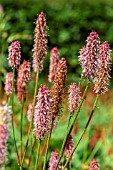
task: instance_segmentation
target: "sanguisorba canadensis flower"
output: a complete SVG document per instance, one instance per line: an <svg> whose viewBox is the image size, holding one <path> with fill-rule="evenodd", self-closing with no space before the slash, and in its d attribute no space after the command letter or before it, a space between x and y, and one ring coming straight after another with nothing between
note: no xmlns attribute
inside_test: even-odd
<svg viewBox="0 0 113 170"><path fill-rule="evenodd" d="M0 169L2 169L4 165L4 161L6 160L7 154L7 142L9 135L9 127L11 119L11 116L12 112L10 107L8 106L7 105L4 101L1 105L0 103Z"/></svg>
<svg viewBox="0 0 113 170"><path fill-rule="evenodd" d="M50 63L49 74L48 78L49 82L53 82L54 80L55 75L57 67L58 61L59 61L58 48L54 47L53 49L52 47L50 58Z"/></svg>
<svg viewBox="0 0 113 170"><path fill-rule="evenodd" d="M79 105L81 99L79 87L78 89L78 86L74 83L70 85L69 92L68 100L69 104L69 108L70 112L72 112L76 111Z"/></svg>
<svg viewBox="0 0 113 170"><path fill-rule="evenodd" d="M50 129L51 115L51 100L50 93L48 88L44 86L42 86L39 88L39 92L38 92L36 105L34 111L34 137L35 135L36 139L40 139L41 140L44 136L45 138L47 133Z"/></svg>
<svg viewBox="0 0 113 170"><path fill-rule="evenodd" d="M98 62L99 54L100 40L98 34L95 32L91 32L89 36L87 38L86 42L86 46L81 49L80 52L79 60L82 66L83 71L82 72L83 76L84 76L90 80L91 80L95 77L97 69L98 69Z"/></svg>
<svg viewBox="0 0 113 170"><path fill-rule="evenodd" d="M24 61L19 67L18 71L17 84L17 95L20 102L22 101L22 95L25 95L26 91L27 84L30 79L30 65L29 61Z"/></svg>
<svg viewBox="0 0 113 170"><path fill-rule="evenodd" d="M110 77L109 72L110 74L111 66L110 68L111 64L110 49L109 44L107 42L103 42L105 43L101 44L100 49L100 56L98 61L99 65L99 70L98 68L97 74L94 80L95 85L94 89L95 93L103 94L108 91L109 81Z"/></svg>
<svg viewBox="0 0 113 170"><path fill-rule="evenodd" d="M43 69L43 63L44 59L47 54L47 29L45 15L43 12L41 12L38 17L36 21L35 33L34 38L33 56L33 68L34 72L37 72L38 66L39 64L40 68L40 71L44 70Z"/></svg>
<svg viewBox="0 0 113 170"><path fill-rule="evenodd" d="M32 111L33 107L33 103L32 101L29 105L27 113L27 118L29 122L32 120Z"/></svg>
<svg viewBox="0 0 113 170"><path fill-rule="evenodd" d="M56 152L53 152L52 151L50 160L49 165L49 169L47 170L55 170L56 164L57 166L58 158L58 152L54 151ZM58 170L60 168L56 169Z"/></svg>
<svg viewBox="0 0 113 170"><path fill-rule="evenodd" d="M6 77L5 88L4 87L6 95L10 96L8 95L12 94L12 72L8 72L10 73L7 73Z"/></svg>
<svg viewBox="0 0 113 170"><path fill-rule="evenodd" d="M9 58L8 56L9 62L9 66L12 67L17 68L20 64L21 56L20 47L21 49L19 42L18 41L14 41L14 43L13 41L9 47Z"/></svg>
<svg viewBox="0 0 113 170"><path fill-rule="evenodd" d="M70 155L74 147L74 142L71 134L68 138L65 148L65 155L67 160Z"/></svg>
<svg viewBox="0 0 113 170"><path fill-rule="evenodd" d="M53 85L51 92L52 99L51 106L51 114L53 118L57 118L55 117L58 116L61 108L62 100L62 96L64 92L66 77L67 69L66 62L65 58L61 58L58 63L56 72Z"/></svg>
<svg viewBox="0 0 113 170"><path fill-rule="evenodd" d="M90 163L89 170L100 170L100 167L97 161L96 160L92 160Z"/></svg>

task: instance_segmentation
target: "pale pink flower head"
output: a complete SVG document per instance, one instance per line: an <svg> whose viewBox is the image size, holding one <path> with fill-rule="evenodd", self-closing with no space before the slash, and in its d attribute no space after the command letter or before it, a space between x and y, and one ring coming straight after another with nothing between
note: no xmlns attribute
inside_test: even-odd
<svg viewBox="0 0 113 170"><path fill-rule="evenodd" d="M46 136L47 132L50 130L51 114L50 115L51 107L51 100L50 93L47 87L43 86L42 85L39 89L39 91L37 97L37 101L34 111L34 135L37 139L41 139Z"/></svg>
<svg viewBox="0 0 113 170"><path fill-rule="evenodd" d="M65 155L67 160L70 155L74 147L74 142L71 134L68 138L68 140L66 144L65 151Z"/></svg>
<svg viewBox="0 0 113 170"><path fill-rule="evenodd" d="M7 156L6 152L7 148L7 141L9 136L9 132L7 131L9 131L9 127L11 119L11 116L12 112L10 107L9 107L5 102L1 104L0 107L0 168L1 170L4 166L4 160L5 160Z"/></svg>
<svg viewBox="0 0 113 170"><path fill-rule="evenodd" d="M79 87L78 89L78 86L74 83L70 85L69 91L69 95L68 99L69 103L69 110L72 112L76 111L79 105L81 99Z"/></svg>
<svg viewBox="0 0 113 170"><path fill-rule="evenodd" d="M35 33L34 38L33 54L33 68L34 72L37 72L38 66L39 64L40 70L41 72L43 69L43 63L44 59L47 54L47 29L45 15L43 12L41 12L38 17L36 21Z"/></svg>
<svg viewBox="0 0 113 170"><path fill-rule="evenodd" d="M32 111L33 107L33 103L32 101L29 105L27 113L27 118L29 122L32 120Z"/></svg>
<svg viewBox="0 0 113 170"><path fill-rule="evenodd" d="M47 170L55 170L56 164L57 166L58 158L58 152L54 151L56 152L53 152L52 151L51 156L49 164L49 169ZM59 170L59 167L56 169Z"/></svg>
<svg viewBox="0 0 113 170"><path fill-rule="evenodd" d="M108 43L107 42L103 42L105 43L101 44L100 49L100 56L98 61L99 63L99 68L97 72L96 76L94 80L95 87L94 88L95 93L98 93L103 94L108 91L109 82L110 76L109 74L111 69L111 60L110 51L111 51Z"/></svg>
<svg viewBox="0 0 113 170"><path fill-rule="evenodd" d="M98 34L95 32L91 32L89 36L87 38L86 42L86 46L81 49L80 52L79 60L82 66L83 71L82 72L83 76L84 76L90 80L91 80L95 77L98 67L99 50L100 44L100 40Z"/></svg>
<svg viewBox="0 0 113 170"><path fill-rule="evenodd" d="M7 73L6 78L5 89L5 93L8 95L12 94L12 72L8 72L10 73Z"/></svg>
<svg viewBox="0 0 113 170"><path fill-rule="evenodd" d="M90 163L90 165L89 170L100 170L100 167L97 161L96 160L92 160Z"/></svg>
<svg viewBox="0 0 113 170"><path fill-rule="evenodd" d="M17 68L20 64L21 56L20 47L21 49L20 45L18 41L14 41L14 43L13 41L9 47L9 58L8 56L9 62L9 66L12 67L13 67Z"/></svg>
<svg viewBox="0 0 113 170"><path fill-rule="evenodd" d="M30 78L30 65L29 61L24 61L20 66L18 70L17 85L17 91L18 95L17 93L19 101L21 102L22 98L22 95L24 95L26 91L26 87L28 82L29 82Z"/></svg>
<svg viewBox="0 0 113 170"><path fill-rule="evenodd" d="M50 58L50 63L49 74L48 78L49 82L53 82L54 80L55 75L56 71L59 58L58 53L58 48L54 47L53 49L52 47Z"/></svg>

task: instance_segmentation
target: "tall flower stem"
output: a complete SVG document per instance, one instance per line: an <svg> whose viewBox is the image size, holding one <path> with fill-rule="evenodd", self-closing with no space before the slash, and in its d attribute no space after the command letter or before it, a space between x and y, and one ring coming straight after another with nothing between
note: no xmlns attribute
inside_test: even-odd
<svg viewBox="0 0 113 170"><path fill-rule="evenodd" d="M47 157L49 146L49 144L51 137L53 125L53 121L55 120L52 119L50 132L49 133L47 140L47 144L46 151L45 155L44 162L43 170L46 170L46 167Z"/></svg>
<svg viewBox="0 0 113 170"><path fill-rule="evenodd" d="M14 113L13 114L14 110L13 111L14 107L13 109L14 103L14 83L15 71L15 67L13 67L13 72L12 85L12 127L13 135L14 143L16 151L18 162L19 166L21 167L19 154L18 151L17 147L15 134L14 123L13 119Z"/></svg>
<svg viewBox="0 0 113 170"><path fill-rule="evenodd" d="M76 121L80 111L82 105L86 95L89 85L89 84L90 83L88 79L87 82L84 92L84 93L82 97L81 101L77 110L75 114L75 117L73 119L73 121L72 121L70 126L69 126L67 134L64 139L61 149L59 156L59 157L55 170L57 170L58 165L61 159L64 152L67 141L70 134Z"/></svg>
<svg viewBox="0 0 113 170"><path fill-rule="evenodd" d="M78 86L79 88L79 90L83 79L82 73L81 75Z"/></svg>
<svg viewBox="0 0 113 170"><path fill-rule="evenodd" d="M39 159L40 153L41 140L38 141L37 153L36 156L37 154L35 166L35 170L39 169L38 168Z"/></svg>
<svg viewBox="0 0 113 170"><path fill-rule="evenodd" d="M22 128L23 130L22 125L23 119L23 115L24 101L24 96L22 94L22 103L21 112L21 116L20 129L20 157L22 163Z"/></svg>
<svg viewBox="0 0 113 170"><path fill-rule="evenodd" d="M64 166L62 169L63 170L64 170L71 159L74 152L78 146L87 129L89 125L93 115L96 108L99 97L99 94L97 94L93 107L90 115L85 127L79 139L73 149L71 153Z"/></svg>
<svg viewBox="0 0 113 170"><path fill-rule="evenodd" d="M36 97L38 88L38 84L39 70L39 65L38 67L36 77L36 81L34 95L33 105L32 112L32 118L30 124L30 126L28 132L26 143L24 152L22 160L22 166L23 164L23 163L27 149L29 141L30 134L32 129L33 119L34 108L36 103Z"/></svg>

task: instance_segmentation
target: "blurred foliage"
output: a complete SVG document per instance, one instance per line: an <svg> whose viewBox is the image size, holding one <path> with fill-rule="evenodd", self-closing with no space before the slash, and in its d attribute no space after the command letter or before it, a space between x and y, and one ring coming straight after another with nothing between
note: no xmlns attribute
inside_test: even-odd
<svg viewBox="0 0 113 170"><path fill-rule="evenodd" d="M49 53L52 47L57 46L59 49L60 57L66 57L69 68L68 66L68 73L71 81L78 81L78 77L80 77L81 72L81 68L78 62L79 51L85 43L87 37L91 31L96 31L100 36L101 42L108 41L110 45L111 49L113 49L113 37L112 39L113 31L113 23L112 25L113 17L113 1L111 0L106 1L102 0L95 0L90 1L86 0L61 0L63 1L57 0L26 0L24 1L20 0L16 1L10 0L0 0L1 4L3 7L4 13L4 17L2 20L1 24L6 26L1 28L3 29L1 36L2 36L0 40L4 49L4 57L7 58L7 49L9 44L14 40L19 40L21 44L22 50L22 59L28 59L32 60L31 55L32 57L33 38L33 34L35 26L35 21L37 17L36 15L43 11L46 15L47 22L48 28L48 56L45 61L45 70L42 72L47 75L48 74L49 58ZM2 62L3 66L5 64Z"/></svg>

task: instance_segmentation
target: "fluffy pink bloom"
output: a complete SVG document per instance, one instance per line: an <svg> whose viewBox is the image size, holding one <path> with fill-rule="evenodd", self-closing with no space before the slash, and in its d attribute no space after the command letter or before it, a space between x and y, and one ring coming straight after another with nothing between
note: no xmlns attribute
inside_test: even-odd
<svg viewBox="0 0 113 170"><path fill-rule="evenodd" d="M100 47L100 56L98 61L99 63L99 68L97 72L96 76L94 80L95 85L94 89L95 93L97 93L104 94L107 90L108 92L109 80L110 76L109 73L111 69L110 65L111 66L110 48L109 45L107 42L104 42Z"/></svg>
<svg viewBox="0 0 113 170"><path fill-rule="evenodd" d="M12 42L9 48L9 58L8 56L9 62L9 66L11 67L15 67L16 68L20 65L21 55L20 49L20 45L18 41L13 41L15 42Z"/></svg>
<svg viewBox="0 0 113 170"><path fill-rule="evenodd" d="M5 89L5 93L8 95L12 94L12 72L8 72L10 73L7 73L6 78Z"/></svg>
<svg viewBox="0 0 113 170"><path fill-rule="evenodd" d="M55 75L56 71L59 58L58 54L58 50L55 46L51 51L50 60L50 65L49 74L48 78L49 82L53 82L54 80Z"/></svg>
<svg viewBox="0 0 113 170"><path fill-rule="evenodd" d="M96 160L92 160L90 163L90 165L89 170L100 170L100 167L97 161Z"/></svg>
<svg viewBox="0 0 113 170"><path fill-rule="evenodd" d="M24 95L26 91L26 87L28 82L30 79L30 63L28 61L24 61L23 64L21 64L18 70L17 85L17 93L19 101L21 102L22 99L22 95Z"/></svg>
<svg viewBox="0 0 113 170"><path fill-rule="evenodd" d="M56 165L58 161L58 154L55 150L55 152L52 152L49 164L49 169L47 170L55 170ZM56 170L59 170L59 166L58 169Z"/></svg>
<svg viewBox="0 0 113 170"><path fill-rule="evenodd" d="M100 42L98 34L95 32L91 32L89 36L87 38L86 43L86 47L83 47L80 51L80 53L79 60L82 66L83 71L82 72L83 76L84 76L90 80L92 80L95 76L98 68L98 64L99 52Z"/></svg>
<svg viewBox="0 0 113 170"><path fill-rule="evenodd" d="M50 115L51 107L51 99L49 91L47 87L43 86L42 85L39 89L38 95L37 97L37 101L34 111L34 135L37 139L41 139L46 136L46 133L50 130L51 114Z"/></svg>
<svg viewBox="0 0 113 170"><path fill-rule="evenodd" d="M6 105L8 104L4 103L0 105L0 168L1 170L4 165L4 159L5 161L7 154L6 156L7 145L7 141L9 134L8 129L9 131L9 126L11 118L11 114L12 112L10 107Z"/></svg>
<svg viewBox="0 0 113 170"><path fill-rule="evenodd" d="M27 117L28 121L31 121L32 117L32 115L33 103L30 103L28 109L27 113Z"/></svg>
<svg viewBox="0 0 113 170"><path fill-rule="evenodd" d="M69 95L68 99L69 103L69 110L72 112L76 111L79 105L81 99L80 92L80 91L77 85L75 84L71 84L69 90Z"/></svg>
<svg viewBox="0 0 113 170"><path fill-rule="evenodd" d="M70 155L72 151L74 146L74 142L72 136L73 135L70 135L66 144L65 151L65 155L67 160Z"/></svg>
<svg viewBox="0 0 113 170"><path fill-rule="evenodd" d="M34 72L36 72L38 68L38 63L40 67L40 71L44 70L43 69L43 63L44 59L47 54L47 29L45 15L43 12L41 12L38 17L36 21L35 33L34 40L33 56L33 68Z"/></svg>

